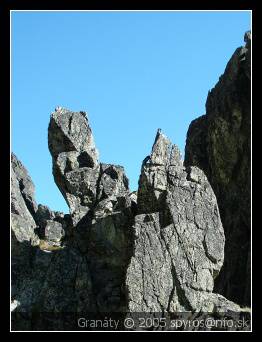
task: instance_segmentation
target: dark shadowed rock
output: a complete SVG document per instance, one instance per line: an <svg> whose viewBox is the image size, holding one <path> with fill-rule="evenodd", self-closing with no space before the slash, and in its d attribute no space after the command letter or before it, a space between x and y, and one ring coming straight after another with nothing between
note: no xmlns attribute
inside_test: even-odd
<svg viewBox="0 0 262 342"><path fill-rule="evenodd" d="M64 233L63 227L64 223L64 214L51 211L48 207L40 205L37 207L34 197L34 186L26 170L13 153L12 158L11 179L12 183L11 194L11 207L12 269L12 310L29 314L28 319L22 320L22 326L23 330L32 328L30 318L33 312L44 311L53 312L54 307L76 311L78 307L82 307L86 301L90 302L91 300L88 296L89 291L90 279L88 271L82 272L83 266L81 266L85 260L80 253L75 250L69 249L63 250L61 243ZM84 299L79 297L80 292L84 290L86 295ZM40 228L39 224L44 230L44 236L39 236ZM16 325L21 323L16 322Z"/></svg>
<svg viewBox="0 0 262 342"><path fill-rule="evenodd" d="M34 252L34 246L39 244L39 239L35 232L37 226L32 215L34 213L37 206L34 200L34 186L26 170L13 153L11 159L11 256L12 254L11 263L12 293L12 299L16 301L16 307L20 306L20 295L24 292L26 281L32 277L32 263Z"/></svg>
<svg viewBox="0 0 262 342"><path fill-rule="evenodd" d="M251 103L251 83L250 79L251 67L251 32L246 32L245 37L246 46L236 49L227 65L225 71L214 88L209 92L206 104L206 114L195 120L191 123L188 131L185 152L185 165L196 165L204 171L216 195L225 232L226 241L225 250L225 261L221 273L215 282L215 287L218 292L241 304L249 305L251 292L250 283L250 230L251 198L250 194L251 184Z"/></svg>
<svg viewBox="0 0 262 342"><path fill-rule="evenodd" d="M31 179L26 170L22 164L12 152L11 161L11 227L14 237L20 242L28 241L27 242L37 243L37 238L35 234L35 230L37 226L34 217L37 207L36 203L34 199L34 186Z"/></svg>

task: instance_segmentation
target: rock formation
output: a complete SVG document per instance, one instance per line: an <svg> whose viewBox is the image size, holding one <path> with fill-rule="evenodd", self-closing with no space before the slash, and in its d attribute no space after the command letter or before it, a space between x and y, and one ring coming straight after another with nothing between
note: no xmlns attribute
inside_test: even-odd
<svg viewBox="0 0 262 342"><path fill-rule="evenodd" d="M63 214L51 211L48 207L40 205L37 206L34 199L34 186L23 165L19 162L14 154L12 154L12 175L11 212L12 261L11 265L12 291L12 309L16 312L21 312L26 314L26 316L19 317L15 322L16 329L29 330L34 328L32 325L32 315L36 312L46 311L47 312L75 310L78 304L79 299L75 296L74 287L77 281L87 277L87 272L76 268L77 264L81 264L82 257L80 253L75 250L64 248L63 238L68 226L68 218ZM88 292L88 283L82 283L85 288L85 293ZM34 212L29 210L34 207ZM78 293L81 294L81 286Z"/></svg>
<svg viewBox="0 0 262 342"><path fill-rule="evenodd" d="M54 212L45 206L34 204L33 185L26 172L26 180L26 189L20 186L15 172L18 164L20 173L25 169L13 154L12 157L12 205L12 226L13 246L18 250L27 241L25 248L27 253L21 251L22 257L12 253L14 290L12 294L12 306L15 312L27 312L30 316L32 312L62 313L67 312L124 312L126 307L124 282L127 265L130 255L132 240L130 236L134 213L136 209L136 195L128 190L128 180L121 166L99 163L91 132L85 112L74 113L61 108L52 114L49 127L49 146L53 159L53 170L55 181L70 207L70 215ZM27 203L23 197L23 193L29 194L31 201ZM31 215L28 208L32 206L33 202L35 210ZM16 273L16 269L24 270L19 278ZM42 324L39 317L39 321L34 320L34 325ZM20 324L21 316L15 322L16 326ZM25 322L32 325L30 317ZM55 326L61 324L53 320ZM26 277L24 271L29 272ZM20 262L18 266L16 258Z"/></svg>
<svg viewBox="0 0 262 342"><path fill-rule="evenodd" d="M128 311L141 312L172 312L197 311L212 312L223 307L237 312L237 307L221 296L212 293L215 278L218 274L223 264L224 254L224 233L215 196L203 172L196 167L184 168L177 146L172 144L163 134L158 132L152 150L150 157L146 159L142 166L137 201L138 210L133 227L135 241L131 261L127 270L126 282L128 294Z"/></svg>
<svg viewBox="0 0 262 342"><path fill-rule="evenodd" d="M127 178L122 166L100 163L87 115L83 112L75 112L59 107L51 115L48 131L48 146L52 156L54 180L69 206L70 214L55 212L35 201L33 183L21 162L12 153L12 214L11 218L12 250L12 317L14 330L63 330L76 328L71 315L67 320L65 314L93 313L97 315L117 313L123 318L130 314L143 313L153 313L163 315L174 315L178 313L206 313L215 317L243 311L238 305L213 291L221 269L235 260L235 256L224 264L224 253L225 237L220 215L220 208L208 179L214 180L211 170L227 182L222 187L216 182L214 189L223 193L226 185L231 187L231 193L224 196L226 201L235 199L234 206L238 209L232 184L233 178L238 186L247 164L247 159L234 159L239 167L229 176L223 177L228 170L224 168L224 158L234 157L234 148L246 149L244 136L248 119L244 116L247 105L243 97L243 106L238 103L238 93L234 93L236 120L227 125L226 117L220 120L220 111L216 110L217 120L213 121L213 113L207 116L210 120L201 119L192 124L189 130L185 166L181 159L180 150L158 129L151 153L142 163L138 192L130 192ZM220 79L224 83L211 93L207 108L216 108L218 102L213 97L223 98L223 87L232 87L236 79L242 84L249 74L245 62L248 58L248 47L241 50L241 62L239 58L240 49L228 67L228 72L235 71L231 78ZM216 144L216 135L220 132L226 140L230 128L238 137L231 137L231 145L226 148L222 157L219 153L221 146ZM210 164L211 154L207 154L207 149L217 151L212 157L215 164ZM222 203L221 208L225 218L229 214ZM231 107L231 92L229 92L227 106ZM219 126L218 122L224 122L223 129ZM212 126L217 134L210 130ZM241 63L237 70L236 63ZM227 116L231 113L222 111ZM238 134L241 129L243 136ZM247 190L246 182L243 189Z"/></svg>
<svg viewBox="0 0 262 342"><path fill-rule="evenodd" d="M251 211L251 139L251 67L251 32L246 32L245 37L246 46L237 48L227 65L225 71L214 88L209 92L206 103L206 114L192 121L188 131L185 152L185 165L195 165L204 171L216 195L226 238L225 251L225 261L222 270L215 283L215 290L242 305L250 305L251 290L250 285L251 274L250 269L251 264L250 253L251 223L250 219Z"/></svg>
<svg viewBox="0 0 262 342"><path fill-rule="evenodd" d="M13 278L14 286L12 303L15 312L26 312L29 316L25 322L32 328L44 324L42 319L32 320L31 313L40 312L55 313L72 312L92 312L96 313L111 312L129 313L136 312L160 312L169 313L189 311L194 312L238 312L240 308L220 295L213 293L214 280L223 265L225 240L215 195L204 173L196 167L184 167L178 148L158 131L150 156L143 160L137 195L129 192L128 181L122 167L100 163L86 115L62 109L52 114L49 127L49 146L53 161L53 174L61 192L67 201L70 209L70 215L54 212L44 205L35 205L33 184L21 163L12 154L12 188ZM57 328L62 321L52 319L52 326ZM15 322L16 327L21 322L20 317ZM80 133L75 127L82 127Z"/></svg>
<svg viewBox="0 0 262 342"><path fill-rule="evenodd" d="M52 114L49 126L48 135L48 145L53 158L53 171L55 182L65 198L69 207L73 221L76 223L90 210L95 199L97 190L96 186L100 171L100 166L98 162L98 153L94 145L93 136L84 112L75 113L63 110L61 107Z"/></svg>
<svg viewBox="0 0 262 342"><path fill-rule="evenodd" d="M98 163L98 153L95 147L91 129L86 116L84 112L75 113L64 109L60 109L52 114L50 122L48 135L49 147L53 160L53 172L55 181L69 206L72 219L72 235L69 241L75 249L81 251L86 258L86 262L92 274L92 284L94 291L96 310L107 311L122 310L123 294L123 281L131 243L130 228L133 219L132 208L132 202L128 186L128 180L121 166Z"/></svg>

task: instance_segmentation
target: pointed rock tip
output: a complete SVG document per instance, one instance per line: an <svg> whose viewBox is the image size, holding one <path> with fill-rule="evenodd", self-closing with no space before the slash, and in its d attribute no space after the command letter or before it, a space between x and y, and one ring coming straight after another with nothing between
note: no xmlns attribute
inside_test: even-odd
<svg viewBox="0 0 262 342"><path fill-rule="evenodd" d="M67 112L72 112L68 109L60 106L56 106L54 112L52 112L52 116L53 114L57 114L59 113L61 114Z"/></svg>
<svg viewBox="0 0 262 342"><path fill-rule="evenodd" d="M163 165L167 162L170 149L171 145L171 141L162 133L161 129L158 129L152 149L150 158L152 163L155 164Z"/></svg>
<svg viewBox="0 0 262 342"><path fill-rule="evenodd" d="M164 134L160 128L159 128L156 135L154 144L153 145L151 155L151 161L156 164L159 163L159 164L168 163L171 165L182 165L182 155L178 146L174 144L172 144L171 140Z"/></svg>
<svg viewBox="0 0 262 342"><path fill-rule="evenodd" d="M155 140L153 146L154 149L154 145L158 144L159 143L161 142L159 141L163 141L163 143L167 145L171 145L171 140L162 132L161 128L158 128L156 134Z"/></svg>
<svg viewBox="0 0 262 342"><path fill-rule="evenodd" d="M251 40L252 36L251 35L251 30L247 30L249 31L246 31L244 36L244 40L246 43Z"/></svg>
<svg viewBox="0 0 262 342"><path fill-rule="evenodd" d="M83 111L79 110L81 111L75 112L70 110L66 108L59 106L55 107L55 108L54 112L51 113L51 117L52 116L59 114L72 113L72 114L74 113L78 113L82 114L86 119L87 117L87 112Z"/></svg>

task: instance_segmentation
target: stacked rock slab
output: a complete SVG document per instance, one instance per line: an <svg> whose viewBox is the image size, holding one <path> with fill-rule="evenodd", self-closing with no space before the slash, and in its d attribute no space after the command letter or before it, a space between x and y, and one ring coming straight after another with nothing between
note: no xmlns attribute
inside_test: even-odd
<svg viewBox="0 0 262 342"><path fill-rule="evenodd" d="M67 201L74 224L78 222L91 208L96 198L97 186L97 181L99 176L100 168L98 161L98 153L95 147L91 130L84 112L73 112L60 108L51 115L48 133L48 141L49 149L52 155L53 161L53 173L55 181L58 187Z"/></svg>
<svg viewBox="0 0 262 342"><path fill-rule="evenodd" d="M198 166L204 171L216 195L226 238L225 251L225 262L220 274L215 283L215 290L241 305L250 305L251 297L251 273L250 246L251 234L250 229L251 219L251 32L246 32L245 37L246 46L237 48L227 65L225 71L214 88L209 92L206 103L206 114L192 121L188 131L185 152L185 164Z"/></svg>
<svg viewBox="0 0 262 342"><path fill-rule="evenodd" d="M237 312L238 306L219 295L212 293L215 278L223 265L225 240L216 199L204 173L196 167L184 167L177 146L172 144L159 130L150 156L145 159L142 166L137 199L138 213L135 217L135 223L132 228L135 239L131 261L127 269L126 282L128 297L128 312L167 312L200 311L209 312L233 310Z"/></svg>
<svg viewBox="0 0 262 342"><path fill-rule="evenodd" d="M60 108L51 115L48 133L48 142L53 161L53 172L55 181L67 202L69 206L72 222L72 234L69 244L82 253L85 257L92 276L93 295L97 311L121 311L125 305L124 280L126 265L128 261L130 248L132 241L129 235L133 217L133 201L128 186L128 180L125 175L123 167L109 164L99 163L97 150L95 146L91 129L85 112L72 112L66 109Z"/></svg>

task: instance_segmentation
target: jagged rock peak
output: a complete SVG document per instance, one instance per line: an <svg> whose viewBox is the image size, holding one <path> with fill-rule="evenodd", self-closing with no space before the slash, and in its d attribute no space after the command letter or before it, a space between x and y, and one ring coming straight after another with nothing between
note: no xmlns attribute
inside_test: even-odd
<svg viewBox="0 0 262 342"><path fill-rule="evenodd" d="M139 212L144 213L151 212L155 210L157 211L163 204L164 198L166 194L168 178L171 172L175 176L183 172L183 163L179 149L176 145L172 145L171 141L158 129L152 149L150 156L147 156L142 163L141 172L139 180L139 185L137 203Z"/></svg>
<svg viewBox="0 0 262 342"><path fill-rule="evenodd" d="M161 165L177 165L181 166L182 158L179 149L176 145L172 145L172 144L169 138L163 133L161 129L158 129L156 135L155 139L150 156L146 158L146 162L150 160L150 164Z"/></svg>
<svg viewBox="0 0 262 342"><path fill-rule="evenodd" d="M83 155L83 159L82 163L86 163L89 168L91 164L96 165L98 162L98 152L95 146L94 140L91 128L90 128L86 112L81 111L79 112L73 112L69 110L64 108L58 107L51 115L49 127L49 148L50 152L53 156L57 156L59 153L66 152L75 151L85 153L85 158Z"/></svg>
<svg viewBox="0 0 262 342"><path fill-rule="evenodd" d="M158 131L151 154L147 161L142 164L138 193L138 213L135 217L133 228L135 239L131 261L127 269L126 282L128 297L128 311L133 312L152 312L198 311L209 312L233 310L238 311L239 307L223 297L213 293L214 280L217 276L223 264L225 239L215 195L204 173L196 167L183 167L179 150L174 144L171 149L171 143L168 138Z"/></svg>
<svg viewBox="0 0 262 342"><path fill-rule="evenodd" d="M100 168L98 160L98 152L95 145L93 136L86 113L81 111L75 112L59 107L51 115L48 131L48 144L50 152L53 158L53 174L56 183L68 204L71 214L73 214L76 221L86 214L96 200L97 182L99 176Z"/></svg>
<svg viewBox="0 0 262 342"><path fill-rule="evenodd" d="M151 158L151 163L160 165L164 165L168 162L169 157L171 142L161 131L162 130L158 129L155 140L152 150L150 158Z"/></svg>
<svg viewBox="0 0 262 342"><path fill-rule="evenodd" d="M196 165L204 171L216 195L226 236L225 255L225 262L222 272L216 280L215 288L218 292L243 305L250 305L251 299L251 291L250 244L251 236L250 232L251 222L251 32L247 31L244 37L245 45L236 49L229 61L224 72L213 89L208 94L206 105L206 114L192 121L188 130L185 151L185 165Z"/></svg>
<svg viewBox="0 0 262 342"><path fill-rule="evenodd" d="M51 114L48 133L49 148L53 158L53 173L55 181L64 197L68 203L74 224L76 224L89 212L100 216L105 214L104 210L106 206L112 210L115 205L125 197L127 206L131 206L131 201L128 196L129 195L128 180L125 174L123 167L115 165L100 163L98 161L98 152L95 146L92 133L86 113L82 112L74 112L61 108Z"/></svg>
<svg viewBox="0 0 262 342"><path fill-rule="evenodd" d="M244 40L246 43L247 43L251 41L252 35L250 30L246 32L245 31Z"/></svg>

